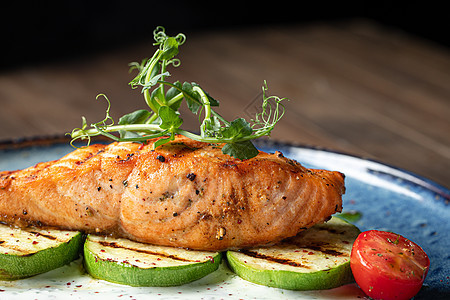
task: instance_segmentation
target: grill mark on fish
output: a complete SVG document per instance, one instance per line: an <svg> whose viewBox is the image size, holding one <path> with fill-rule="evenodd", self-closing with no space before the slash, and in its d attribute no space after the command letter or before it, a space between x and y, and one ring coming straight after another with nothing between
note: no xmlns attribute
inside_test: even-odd
<svg viewBox="0 0 450 300"><path fill-rule="evenodd" d="M104 149L100 149L95 153L90 152L88 155L81 160L80 161L76 161L75 164L79 165L83 164L96 157L103 153L105 151Z"/></svg>

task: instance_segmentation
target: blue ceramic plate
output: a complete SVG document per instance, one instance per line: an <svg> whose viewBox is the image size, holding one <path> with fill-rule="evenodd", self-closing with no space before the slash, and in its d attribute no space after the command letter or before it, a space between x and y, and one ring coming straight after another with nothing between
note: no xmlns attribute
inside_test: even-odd
<svg viewBox="0 0 450 300"><path fill-rule="evenodd" d="M450 296L450 205L450 191L433 182L406 171L374 161L316 148L264 142L257 143L260 149L268 152L281 151L285 156L295 159L307 167L335 170L345 173L347 191L344 197L344 211L354 211L362 213L362 217L355 223L362 231L372 229L393 231L407 237L421 246L430 257L431 266L423 288L415 299L443 299ZM309 292L287 291L260 286L246 282L231 273L224 265L216 272L198 281L184 286L172 288L132 288L95 280L80 272L80 262L75 262L70 265L32 278L13 282L0 282L0 298L19 298L32 296L41 300L63 295L82 299L88 295L92 298L108 295L134 297L138 299L150 296L168 299L181 297L198 299L202 298L289 299L356 299L364 296L354 284L327 291L313 291ZM56 139L43 139L39 140L0 144L0 170L11 170L25 168L39 162L57 159L74 149L67 142Z"/></svg>

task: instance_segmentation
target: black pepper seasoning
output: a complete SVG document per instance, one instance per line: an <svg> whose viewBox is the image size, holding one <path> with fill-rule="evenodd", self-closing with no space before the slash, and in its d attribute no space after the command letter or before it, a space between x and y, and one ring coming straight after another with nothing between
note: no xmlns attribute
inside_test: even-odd
<svg viewBox="0 0 450 300"><path fill-rule="evenodd" d="M196 176L196 174L192 173L188 173L190 174L187 174L186 178L190 180L191 181L195 180Z"/></svg>

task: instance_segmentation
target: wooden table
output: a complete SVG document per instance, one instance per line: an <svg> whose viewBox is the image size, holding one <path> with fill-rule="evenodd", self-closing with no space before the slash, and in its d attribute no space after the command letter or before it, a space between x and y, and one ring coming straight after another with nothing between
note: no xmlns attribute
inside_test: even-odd
<svg viewBox="0 0 450 300"><path fill-rule="evenodd" d="M180 53L181 67L171 70L174 80L199 82L214 98L221 100L220 113L230 119L239 116L249 118L256 100L261 98L261 87L266 79L270 94L291 99L285 103L286 114L273 133L272 139L285 142L318 146L373 159L405 169L450 187L450 54L448 50L389 28L385 28L373 23L360 21L341 24L321 24L214 31L203 31L190 34ZM0 73L0 140L63 134L80 125L82 115L91 123L103 119L106 106L105 101L95 101L96 94L105 93L112 102L111 115L116 118L137 108L144 108L144 102L139 90L133 90L127 85L134 75L128 73L128 63L153 55L152 35L147 42L131 45L122 49L80 59L55 62ZM197 119L185 117L185 128L196 131Z"/></svg>

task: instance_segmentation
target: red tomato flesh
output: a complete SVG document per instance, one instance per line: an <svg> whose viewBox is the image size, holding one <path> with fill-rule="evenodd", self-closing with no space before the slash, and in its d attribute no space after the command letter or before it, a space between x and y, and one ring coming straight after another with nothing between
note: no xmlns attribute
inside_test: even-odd
<svg viewBox="0 0 450 300"><path fill-rule="evenodd" d="M419 292L428 271L430 263L428 256L419 245L395 233L373 230L360 233L353 245L350 262L351 268L356 282L367 295L375 299L410 299Z"/></svg>

